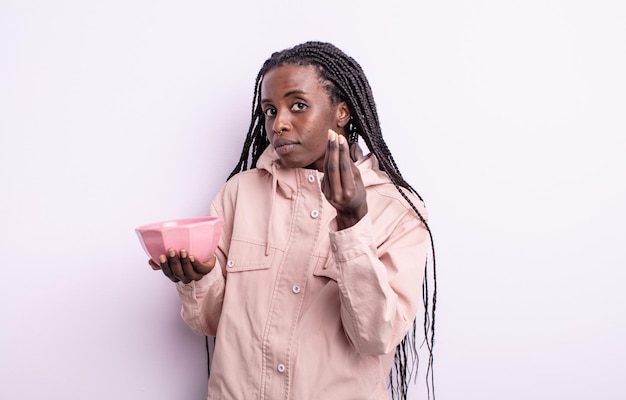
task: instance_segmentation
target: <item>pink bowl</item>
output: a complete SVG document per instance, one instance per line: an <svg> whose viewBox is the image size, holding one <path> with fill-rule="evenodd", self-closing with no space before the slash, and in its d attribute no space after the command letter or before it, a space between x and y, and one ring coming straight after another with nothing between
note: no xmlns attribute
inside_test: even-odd
<svg viewBox="0 0 626 400"><path fill-rule="evenodd" d="M188 254L192 255L201 261L207 260L213 253L216 249L220 238L223 222L222 218L216 217L197 217L193 218L188 218L164 221L141 226L135 229L142 246L148 255L157 263L159 255L166 255L168 249L173 248L177 250L186 249Z"/></svg>

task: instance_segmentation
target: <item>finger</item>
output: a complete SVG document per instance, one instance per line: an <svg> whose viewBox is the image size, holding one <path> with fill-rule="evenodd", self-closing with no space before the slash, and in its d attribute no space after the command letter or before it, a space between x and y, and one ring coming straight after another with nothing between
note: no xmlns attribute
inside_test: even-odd
<svg viewBox="0 0 626 400"><path fill-rule="evenodd" d="M172 281L174 282L178 282L180 280L172 273L167 257L164 255L160 255L159 258L159 265L164 274Z"/></svg>
<svg viewBox="0 0 626 400"><path fill-rule="evenodd" d="M332 130L329 129L328 132L327 146L324 158L323 171L324 172L321 184L322 191L327 199L330 200L330 184L328 178L329 177L328 172L328 167L330 152L330 142L332 134Z"/></svg>
<svg viewBox="0 0 626 400"><path fill-rule="evenodd" d="M184 278L183 281L184 283L188 283L194 280L198 280L203 276L197 273L191 263L187 253L186 249L181 249L179 253L181 266Z"/></svg>
<svg viewBox="0 0 626 400"><path fill-rule="evenodd" d="M194 256L190 256L189 258L196 272L202 276L208 274L214 268L216 263L216 258L213 254L207 261L203 262L199 262Z"/></svg>
<svg viewBox="0 0 626 400"><path fill-rule="evenodd" d="M340 134L338 139L339 155L339 171L341 186L341 197L343 201L349 201L355 196L356 186L354 174L354 165L349 154L349 149L345 137Z"/></svg>
<svg viewBox="0 0 626 400"><path fill-rule="evenodd" d="M148 263L152 268L152 269L156 271L157 270L161 270L161 269L160 265L153 260L154 259L149 259Z"/></svg>
<svg viewBox="0 0 626 400"><path fill-rule="evenodd" d="M338 134L332 130L329 130L327 149L325 157L324 173L327 183L328 194L326 194L328 200L332 203L335 199L337 193L341 193L341 178L339 170L339 148L337 140Z"/></svg>
<svg viewBox="0 0 626 400"><path fill-rule="evenodd" d="M329 157L330 153L329 143L331 135L331 129L328 130L328 135L326 151L324 156L323 171L324 172L321 183L321 189L326 198L329 199L330 189L327 170L328 170Z"/></svg>
<svg viewBox="0 0 626 400"><path fill-rule="evenodd" d="M356 141L349 145L351 159L355 162L360 159L363 155L363 152L358 142Z"/></svg>
<svg viewBox="0 0 626 400"><path fill-rule="evenodd" d="M172 275L177 279L184 282L182 283L187 283L182 268L179 257L175 249L169 249L168 252L168 258L167 256L169 266L171 270Z"/></svg>

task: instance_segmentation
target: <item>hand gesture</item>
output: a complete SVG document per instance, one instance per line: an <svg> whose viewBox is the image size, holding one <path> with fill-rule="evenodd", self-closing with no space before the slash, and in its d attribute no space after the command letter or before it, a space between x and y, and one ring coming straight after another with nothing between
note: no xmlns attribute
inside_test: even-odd
<svg viewBox="0 0 626 400"><path fill-rule="evenodd" d="M182 282L186 284L200 279L214 268L216 261L215 255L212 255L209 259L204 262L200 262L192 255L188 255L186 249L181 249L178 254L175 249L169 249L167 257L164 255L159 256L159 264L151 259L149 263L154 270L162 270L167 277L174 282Z"/></svg>
<svg viewBox="0 0 626 400"><path fill-rule="evenodd" d="M358 169L353 162L350 156L350 150L345 137L329 129L327 148L324 163L324 177L322 181L322 190L327 200L337 211L337 223L338 229L345 229L354 225L367 213L366 191Z"/></svg>

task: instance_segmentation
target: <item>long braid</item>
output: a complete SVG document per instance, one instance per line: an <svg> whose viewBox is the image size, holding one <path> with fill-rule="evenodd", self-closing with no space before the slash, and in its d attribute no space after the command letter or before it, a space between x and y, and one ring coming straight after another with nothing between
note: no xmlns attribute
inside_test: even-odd
<svg viewBox="0 0 626 400"><path fill-rule="evenodd" d="M269 144L263 124L264 120L260 102L260 88L263 76L260 71L255 81L255 93L253 99L251 112L252 116L248 133L245 140L240 159L228 178L229 179L237 173L248 169L248 163L250 163L250 168L255 168L257 160Z"/></svg>
<svg viewBox="0 0 626 400"><path fill-rule="evenodd" d="M382 135L378 114L370 85L360 65L352 58L330 43L311 41L273 54L263 65L256 78L254 95L252 105L252 117L239 162L229 176L229 178L239 172L255 167L260 156L269 144L264 125L264 116L260 103L260 94L263 77L271 69L284 64L309 65L317 67L321 79L325 85L334 104L340 101L346 101L351 111L351 121L348 127L350 137L362 137L369 151L377 157L381 170L385 171L399 192L412 208L429 233L432 256L432 273L426 266L422 290L424 309L424 339L428 352L428 363L426 371L426 382L428 398L434 397L433 355L437 288L435 250L432 232L425 218L404 191L408 190L423 201L417 192L403 177ZM415 372L412 365L419 367L416 339L416 322L413 327L397 347L394 359L394 367L390 374L390 386L392 399L407 400L408 383ZM432 293L428 283L431 276L433 284Z"/></svg>

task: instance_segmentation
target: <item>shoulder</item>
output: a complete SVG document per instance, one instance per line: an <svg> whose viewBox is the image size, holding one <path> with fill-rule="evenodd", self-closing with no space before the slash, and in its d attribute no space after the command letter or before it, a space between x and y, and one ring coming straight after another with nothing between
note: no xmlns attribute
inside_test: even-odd
<svg viewBox="0 0 626 400"><path fill-rule="evenodd" d="M418 216L416 210L426 221L428 217L427 210L422 200L416 195L408 189L403 187L396 187L390 180L389 183L376 185L367 187L368 204L368 208L379 209L381 213L389 213Z"/></svg>
<svg viewBox="0 0 626 400"><path fill-rule="evenodd" d="M395 185L384 171L380 170L377 159L372 155L368 155L361 160L358 164L367 193L368 197L368 207L377 209L387 209L387 211L395 214L412 214L416 216L415 208L423 218L427 219L427 212L423 201L417 195L407 188Z"/></svg>
<svg viewBox="0 0 626 400"><path fill-rule="evenodd" d="M241 187L246 187L250 185L262 185L269 181L271 183L271 176L266 170L254 168L244 171L240 172L231 177L222 187L222 191L228 191L237 190Z"/></svg>
<svg viewBox="0 0 626 400"><path fill-rule="evenodd" d="M268 186L271 187L271 177L267 171L258 169L251 169L238 173L225 182L217 193L214 199L214 202L231 202L238 198L253 196L263 191L267 191Z"/></svg>

